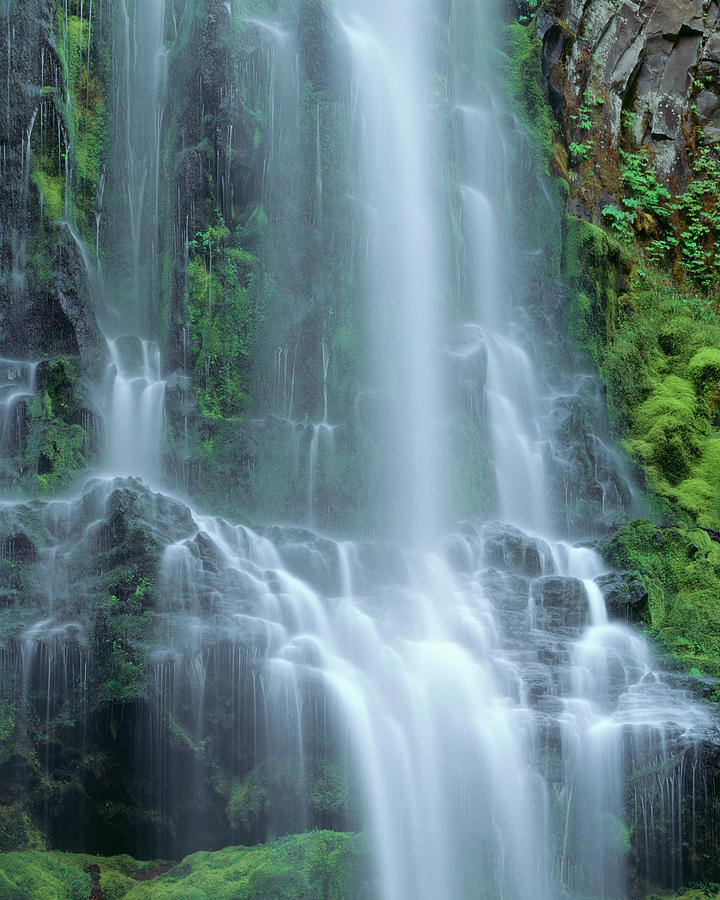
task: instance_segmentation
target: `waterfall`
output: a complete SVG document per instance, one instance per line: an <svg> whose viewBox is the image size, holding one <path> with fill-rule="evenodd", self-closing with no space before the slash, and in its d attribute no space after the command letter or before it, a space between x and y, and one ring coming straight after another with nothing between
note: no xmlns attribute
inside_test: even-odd
<svg viewBox="0 0 720 900"><path fill-rule="evenodd" d="M367 210L369 243L367 289L378 389L388 398L390 421L384 452L389 461L386 492L393 500L386 510L405 533L410 526L418 539L433 537L446 517L442 509L444 496L441 416L443 407L438 340L442 324L446 285L440 257L442 216L436 206L437 181L432 174L443 170L436 146L439 137L430 97L429 72L424 63L431 52L422 20L431 13L428 4L399 1L395 3L340 3L339 19L350 48L355 104L352 135L358 146L360 165L360 199Z"/></svg>
<svg viewBox="0 0 720 900"><path fill-rule="evenodd" d="M694 775L704 741L719 739L714 717L656 664L646 642L631 628L608 620L601 587L607 570L597 552L562 526L551 408L576 387L576 373L565 372L561 339L538 330L551 279L528 286L517 222L522 215L518 184L527 138L509 110L498 68L493 4L467 0L339 0L332 6L279 2L276 21L243 16L239 3L223 6L251 60L234 75L265 98L255 186L269 223L260 243L273 289L261 314L272 320L258 345L258 407L201 437L244 449L232 461L244 478L256 469L258 421L281 421L273 451L286 462L283 483L256 482L282 496L282 522L263 512L253 525L227 521L164 489L166 362L162 359L160 233L164 197L177 191L160 161L170 110L166 17L177 34L193 30L164 0L118 0L113 13L117 73L111 170L101 178L94 261L75 228L65 223L83 261L109 360L94 403L105 412L106 440L101 470L65 498L0 502L4 554L34 569L11 589L30 591L35 605L17 601L8 651L0 642L0 691L22 697L24 728L40 721L46 831L60 843L69 814L53 823L54 717L76 714L78 757L99 734L110 734L132 776L117 789L141 792L151 811L126 840L149 858L182 854L228 835L248 843L315 827L365 831L373 850L365 893L380 900L560 900L571 896L621 900L629 894L631 836L646 879L678 887L695 852L694 813L704 794ZM1 456L16 453L15 417L36 394L37 365L0 358ZM235 115L247 116L248 92L224 93L228 148L211 153L224 216L234 214L234 163L250 195L250 159L234 162ZM321 510L374 492L376 532L363 538L321 529ZM314 83L304 48L318 34L302 20L321 7L330 63ZM352 396L338 388L350 325L358 362ZM361 460L352 485L341 484L346 458ZM354 303L352 320L333 291L340 283ZM483 507L461 494L467 469ZM86 697L100 655L106 680ZM338 122L347 131L341 150L326 135ZM213 276L213 255L203 297L216 304ZM179 259L189 265L189 212ZM186 322L182 326L183 361L193 351ZM239 826L226 811L239 796ZM536 182L527 194L545 203ZM90 704L102 710L88 726Z"/></svg>
<svg viewBox="0 0 720 900"><path fill-rule="evenodd" d="M155 325L159 285L158 265L159 199L161 188L160 156L167 83L167 52L164 39L166 0L121 0L118 11L117 41L121 49L119 89L116 96L118 139L115 164L121 185L114 198L114 224L126 253L110 265L103 284L108 309L100 322L108 341L108 389L111 396L104 467L112 474L138 475L152 480L161 477L161 439L164 426L164 402L165 388L159 346L149 338ZM99 202L103 200L104 178ZM131 278L125 275L129 263Z"/></svg>

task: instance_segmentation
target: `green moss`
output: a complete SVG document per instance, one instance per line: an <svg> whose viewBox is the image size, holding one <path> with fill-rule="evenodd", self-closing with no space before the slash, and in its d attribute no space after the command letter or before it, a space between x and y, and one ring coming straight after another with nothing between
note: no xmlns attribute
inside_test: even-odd
<svg viewBox="0 0 720 900"><path fill-rule="evenodd" d="M30 900L85 900L91 895L91 877L82 871L83 867L78 858L58 853L41 853L34 850L21 853L11 853L0 855L0 869L12 888L4 894L0 891L0 898L11 900L18 898Z"/></svg>
<svg viewBox="0 0 720 900"><path fill-rule="evenodd" d="M34 398L30 406L31 423L25 456L28 465L35 473L37 487L41 493L52 493L67 486L86 467L86 461L83 451L86 437L85 432L80 425L68 423L54 414L52 400L47 391L44 395Z"/></svg>
<svg viewBox="0 0 720 900"><path fill-rule="evenodd" d="M252 368L251 361L256 316L254 288L257 262L254 256L229 242L230 234L222 223L197 236L191 247L194 252L188 266L188 306L194 380L203 414L211 418L231 418L243 415L248 410Z"/></svg>
<svg viewBox="0 0 720 900"><path fill-rule="evenodd" d="M646 895L645 900L708 900L708 897L720 898L720 893L716 892L717 884L710 886L706 886L700 889L683 889L680 894L663 892L653 892Z"/></svg>
<svg viewBox="0 0 720 900"><path fill-rule="evenodd" d="M574 216L566 216L564 220L561 277L570 290L570 301L563 314L564 329L589 355L598 364L617 313L617 282L627 264L623 251L619 244L601 229Z"/></svg>
<svg viewBox="0 0 720 900"><path fill-rule="evenodd" d="M127 896L128 900L205 900L211 896L214 900L296 900L300 897L316 900L349 900L360 895L363 874L368 867L366 842L362 836L320 831L280 839L270 844L251 848L231 848L214 853L202 852L187 857L173 870L149 883L136 886Z"/></svg>
<svg viewBox="0 0 720 900"><path fill-rule="evenodd" d="M81 365L78 359L59 358L48 362L45 377L45 390L27 403L27 439L19 457L15 462L27 487L45 494L51 494L66 489L89 465L92 455L86 430L76 422L80 416L80 406L75 396L77 383L81 372Z"/></svg>
<svg viewBox="0 0 720 900"><path fill-rule="evenodd" d="M228 807L228 817L232 828L246 834L251 835L261 828L269 811L269 793L265 774L255 768L233 787Z"/></svg>
<svg viewBox="0 0 720 900"><path fill-rule="evenodd" d="M120 900L132 889L139 874L156 865L137 861L127 856L104 858L81 854L68 854L56 852L25 851L0 854L0 881L0 900L84 900L89 898L91 890L91 877L83 870L93 864L100 866L103 900Z"/></svg>
<svg viewBox="0 0 720 900"><path fill-rule="evenodd" d="M703 347L694 354L688 365L688 373L693 382L698 386L709 381L717 383L720 379L720 349L714 347Z"/></svg>
<svg viewBox="0 0 720 900"><path fill-rule="evenodd" d="M657 474L671 485L675 485L687 477L700 451L699 436L707 431L707 425L696 414L696 395L690 382L673 375L656 382L650 395L638 408L634 417L633 430L634 439L628 442L647 466L654 466Z"/></svg>
<svg viewBox="0 0 720 900"><path fill-rule="evenodd" d="M58 54L61 64L64 83L62 93L58 100L58 105L62 110L68 134L78 182L74 198L86 226L92 217L100 169L100 161L104 149L106 129L105 101L99 76L96 71L92 53L88 54L89 26L88 20L73 14L66 19L63 9L58 9L56 21L58 36Z"/></svg>
<svg viewBox="0 0 720 900"><path fill-rule="evenodd" d="M50 174L35 167L30 178L42 197L44 213L53 223L61 219L64 212L64 188L60 176Z"/></svg>
<svg viewBox="0 0 720 900"><path fill-rule="evenodd" d="M93 618L93 628L97 646L94 664L98 670L94 679L99 691L99 701L103 703L122 703L134 701L146 696L147 688L145 673L147 658L145 647L152 625L152 611L144 608L144 582L140 583L135 593L126 599L110 596L97 604Z"/></svg>
<svg viewBox="0 0 720 900"><path fill-rule="evenodd" d="M100 883L105 900L146 900L277 900L350 900L360 897L369 864L367 843L364 836L323 831L283 838L271 844L248 848L236 847L216 852L200 852L187 857L165 874L138 883L138 876L146 877L158 864L138 862L126 856L106 858L49 852L0 853L0 900L86 900L90 895L91 877L82 870L92 864L100 866Z"/></svg>
<svg viewBox="0 0 720 900"><path fill-rule="evenodd" d="M553 153L553 143L555 128L540 81L542 44L533 27L512 22L506 29L506 48L505 71L507 88L512 106L522 114L523 123L530 133L532 143L544 171L548 173L548 163Z"/></svg>
<svg viewBox="0 0 720 900"><path fill-rule="evenodd" d="M667 651L676 656L688 671L692 668L715 675L720 674L720 545L706 532L699 528L690 527L660 528L650 521L642 520L629 523L606 544L604 552L608 561L622 569L637 571L648 590L651 632Z"/></svg>
<svg viewBox="0 0 720 900"><path fill-rule="evenodd" d="M18 850L45 850L44 838L41 831L33 821L24 805L26 797L11 803L0 805L0 853ZM4 761L0 755L0 763Z"/></svg>
<svg viewBox="0 0 720 900"><path fill-rule="evenodd" d="M720 318L705 298L678 286L668 275L647 267L637 269L629 280L612 316L606 316L605 344L600 353L601 371L607 383L611 422L624 439L626 447L644 469L650 489L670 507L675 506L707 528L719 525L718 496L720 489L720 456L716 421L720 383Z"/></svg>

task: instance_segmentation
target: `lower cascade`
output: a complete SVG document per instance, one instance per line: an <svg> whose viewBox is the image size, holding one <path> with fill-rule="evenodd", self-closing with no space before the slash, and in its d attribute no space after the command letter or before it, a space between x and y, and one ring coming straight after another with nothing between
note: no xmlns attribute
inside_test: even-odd
<svg viewBox="0 0 720 900"><path fill-rule="evenodd" d="M6 504L1 513L3 533L18 533L10 554L36 576L31 589L49 594L48 619L31 623L2 654L3 683L46 736L37 750L49 777L63 763L56 754L81 754L101 725L91 711L99 651L85 639L83 597L76 592L126 552L141 565L152 544L160 550L154 617L132 616L141 640L148 644L147 703L129 706L110 726L131 741L133 779L151 793L157 822L145 824L141 843L162 854L203 834L203 815L215 816L201 760L206 744L226 771L240 775L230 812L255 837L325 825L369 828L376 867L364 891L387 898L625 896L630 829L641 836L634 865L681 883L693 864L690 841L702 841L696 825L712 807L704 774L707 753L717 740L717 718L680 688L678 678L655 670L646 644L629 626L607 619L603 597L613 583L595 551L535 536L499 522L465 522L432 550L402 550L391 543L335 541L298 526L273 525L255 531L194 512L182 502L133 479L90 480L77 500ZM112 664L116 690L132 692L133 667L119 651ZM48 825L82 835L82 812L68 822L51 821L52 788L48 788ZM176 740L192 748L195 766L176 752ZM171 839L163 824L170 818L183 824ZM20 527L36 536L43 550L21 537ZM179 811L198 804L190 822Z"/></svg>
<svg viewBox="0 0 720 900"><path fill-rule="evenodd" d="M516 107L508 5L490 0L94 0L6 0L7 107L0 156L12 201L0 215L3 240L0 357L0 781L0 898L12 873L12 851L56 850L158 860L119 896L142 899L145 878L159 892L189 872L163 861L233 846L288 854L287 872L232 897L356 900L623 900L710 882L717 873L720 723L711 698L715 682L671 670L641 633L654 599L640 574L615 570L600 550L624 521L647 514L643 492L608 431L599 377L557 326L563 301L552 222L561 215L532 132ZM101 861L82 884L113 888ZM167 897L231 896L188 885ZM27 62L15 42L36 39L38 60ZM292 880L315 870L309 895Z"/></svg>

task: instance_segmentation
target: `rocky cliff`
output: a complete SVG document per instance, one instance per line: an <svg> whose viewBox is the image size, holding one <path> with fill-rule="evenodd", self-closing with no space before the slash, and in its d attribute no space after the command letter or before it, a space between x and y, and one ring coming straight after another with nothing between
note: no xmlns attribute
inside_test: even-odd
<svg viewBox="0 0 720 900"><path fill-rule="evenodd" d="M537 17L537 31L543 42L542 66L552 110L568 142L581 141L588 131L585 120L590 116L595 140L593 159L603 164L601 153L618 151L625 126L632 141L651 152L658 174L678 186L686 185L691 175L690 155L695 151L701 134L703 143L713 146L720 142L720 35L717 31L718 5L714 0L657 0L653 2L610 2L606 0L548 0ZM615 195L611 183L607 185L608 195ZM592 109L601 101L601 110Z"/></svg>

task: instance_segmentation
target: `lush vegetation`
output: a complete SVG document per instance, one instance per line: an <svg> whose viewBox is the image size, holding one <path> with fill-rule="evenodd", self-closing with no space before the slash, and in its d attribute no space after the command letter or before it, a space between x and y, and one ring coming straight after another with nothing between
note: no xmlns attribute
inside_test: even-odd
<svg viewBox="0 0 720 900"><path fill-rule="evenodd" d="M675 193L659 181L650 157L633 143L633 114L623 111L621 149L613 154L602 144L603 166L617 169L617 200L601 209L606 230L569 214L559 219L559 278L568 291L561 313L564 330L600 370L606 385L610 421L626 452L643 473L650 509L660 525L649 521L629 522L604 547L608 560L621 569L638 573L649 593L645 627L690 672L720 674L720 546L716 529L720 528L720 320L716 300L717 276L714 245L718 230L718 160L699 138L691 160L691 179L685 189ZM595 143L600 142L605 99L601 89L587 90L568 116L574 140L565 147L544 97L536 96L540 79L539 44L531 28L517 23L509 27L509 82L512 99L541 155L540 166L565 186L557 189L591 202L598 191Z"/></svg>
<svg viewBox="0 0 720 900"><path fill-rule="evenodd" d="M639 573L648 593L648 618L646 624L651 634L693 674L720 675L720 546L717 535L692 526L658 526L648 519L629 523L609 540L604 549L607 560L619 568Z"/></svg>
<svg viewBox="0 0 720 900"><path fill-rule="evenodd" d="M140 863L127 856L109 858L34 851L0 854L0 900L88 900L92 879L86 870L93 865L100 867L100 884L104 900L150 900L296 900L302 896L311 900L351 900L360 896L368 879L368 851L365 836L323 831L283 838L267 845L246 848L237 847L215 852L200 852L187 857L174 867L161 863Z"/></svg>
<svg viewBox="0 0 720 900"><path fill-rule="evenodd" d="M190 260L188 268L188 307L194 381L202 414L209 418L233 418L247 413L250 402L252 374L251 362L256 320L262 317L261 299L255 287L259 270L257 258L241 248L242 238L231 241L231 233L219 215L218 223L194 238L189 244Z"/></svg>
<svg viewBox="0 0 720 900"><path fill-rule="evenodd" d="M692 157L691 180L685 190L674 195L659 181L649 156L641 150L619 150L621 179L626 194L618 204L607 204L602 211L610 227L623 239L632 242L636 237L642 242L651 261L673 267L677 279L687 275L690 281L715 292L718 275L715 246L720 230L720 162L711 152L710 148L701 144Z"/></svg>
<svg viewBox="0 0 720 900"><path fill-rule="evenodd" d="M720 320L708 299L695 291L679 288L672 278L642 263L630 273L627 292L618 299L606 346L601 350L601 365L608 387L608 400L613 422L624 437L627 450L642 464L650 489L664 501L668 514L676 505L681 514L707 527L716 527L720 519L720 433L717 427L720 384Z"/></svg>

